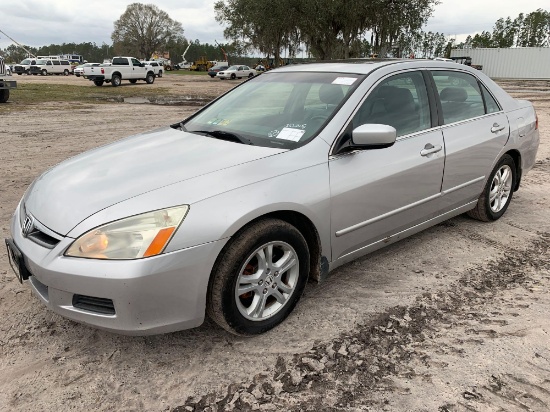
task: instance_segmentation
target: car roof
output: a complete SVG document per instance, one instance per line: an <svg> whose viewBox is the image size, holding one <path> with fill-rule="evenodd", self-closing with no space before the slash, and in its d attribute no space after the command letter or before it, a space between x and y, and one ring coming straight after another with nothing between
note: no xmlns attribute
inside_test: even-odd
<svg viewBox="0 0 550 412"><path fill-rule="evenodd" d="M350 60L320 62L312 63L287 65L276 69L271 72L328 72L358 74L368 74L380 68L393 65L396 66L394 70L428 68L455 69L458 67L467 71L475 70L465 65L458 65L454 62L437 61L426 59L348 59Z"/></svg>

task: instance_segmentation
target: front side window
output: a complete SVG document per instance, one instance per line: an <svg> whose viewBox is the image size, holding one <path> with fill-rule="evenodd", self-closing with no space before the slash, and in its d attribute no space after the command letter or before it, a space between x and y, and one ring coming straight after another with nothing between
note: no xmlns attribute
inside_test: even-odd
<svg viewBox="0 0 550 412"><path fill-rule="evenodd" d="M485 110L483 100L477 79L473 76L467 73L451 71L433 71L432 74L434 79L441 103L444 121L445 124L457 122L485 115Z"/></svg>
<svg viewBox="0 0 550 412"><path fill-rule="evenodd" d="M278 73L274 72L257 77L241 85L206 108L190 119L183 123L183 130L194 133L235 140L237 134L244 142L254 145L292 149L308 142L319 132L362 80L364 76L354 74L299 72Z"/></svg>
<svg viewBox="0 0 550 412"><path fill-rule="evenodd" d="M140 61L136 59L132 59L132 62L133 66L140 66L141 64L141 62Z"/></svg>
<svg viewBox="0 0 550 412"><path fill-rule="evenodd" d="M352 120L353 129L364 124L380 124L389 125L395 128L398 136L404 135L431 128L431 120L429 103L427 91L423 76L419 71L408 72L392 76L382 81L368 96Z"/></svg>

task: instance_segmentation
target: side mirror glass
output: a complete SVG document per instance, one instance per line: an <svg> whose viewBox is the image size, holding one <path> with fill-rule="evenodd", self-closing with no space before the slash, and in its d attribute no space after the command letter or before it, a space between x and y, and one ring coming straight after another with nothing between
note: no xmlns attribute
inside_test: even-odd
<svg viewBox="0 0 550 412"><path fill-rule="evenodd" d="M380 124L365 124L359 126L352 131L352 145L358 149L364 148L365 149L369 149L384 148L392 146L396 142L397 133L396 129L392 126Z"/></svg>

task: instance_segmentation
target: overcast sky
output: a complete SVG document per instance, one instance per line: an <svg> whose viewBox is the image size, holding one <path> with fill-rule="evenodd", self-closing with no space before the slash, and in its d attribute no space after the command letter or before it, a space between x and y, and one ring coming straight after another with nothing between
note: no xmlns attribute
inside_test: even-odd
<svg viewBox="0 0 550 412"><path fill-rule="evenodd" d="M0 0L0 29L20 43L37 47L51 44L93 42L100 45L104 42L109 44L114 22L125 10L127 6L135 1L117 0ZM498 18L510 16L514 19L520 12L528 13L540 8L544 8L542 0L442 0L442 4L438 5L425 30L437 31L456 37L458 42L464 40L467 35L487 30L491 31L494 23ZM211 43L224 41L223 28L215 21L213 6L216 0L157 0L153 3L183 25L185 38ZM13 43L0 32L0 47L4 48ZM257 0L261 1L277 1L275 0Z"/></svg>

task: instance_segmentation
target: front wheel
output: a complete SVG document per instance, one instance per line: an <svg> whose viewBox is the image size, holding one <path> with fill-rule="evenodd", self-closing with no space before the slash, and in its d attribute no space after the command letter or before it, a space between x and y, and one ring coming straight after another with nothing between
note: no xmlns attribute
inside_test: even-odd
<svg viewBox="0 0 550 412"><path fill-rule="evenodd" d="M5 103L8 101L10 94L10 90L8 89L0 89L0 103Z"/></svg>
<svg viewBox="0 0 550 412"><path fill-rule="evenodd" d="M42 76L46 76L48 73L46 69L42 69L41 74Z"/></svg>
<svg viewBox="0 0 550 412"><path fill-rule="evenodd" d="M252 78L254 76L253 73L249 73L248 78Z"/></svg>
<svg viewBox="0 0 550 412"><path fill-rule="evenodd" d="M230 77L231 77L232 80L236 79L236 76L233 72Z"/></svg>
<svg viewBox="0 0 550 412"><path fill-rule="evenodd" d="M504 155L497 164L491 173L484 189L478 200L476 207L467 213L471 217L478 220L487 222L499 219L506 211L510 203L512 198L516 180L516 166L512 157L508 155Z"/></svg>
<svg viewBox="0 0 550 412"><path fill-rule="evenodd" d="M219 257L213 270L207 297L207 312L214 321L231 333L242 335L254 335L268 331L284 320L294 308L300 298L306 283L309 271L309 249L303 236L295 227L288 223L277 219L265 219L245 229L231 240Z"/></svg>
<svg viewBox="0 0 550 412"><path fill-rule="evenodd" d="M160 70L158 76L160 78L164 77L163 76L163 72L164 71Z"/></svg>
<svg viewBox="0 0 550 412"><path fill-rule="evenodd" d="M152 73L148 73L146 77L146 79L145 79L147 84L151 84L154 83L155 77L156 76Z"/></svg>

